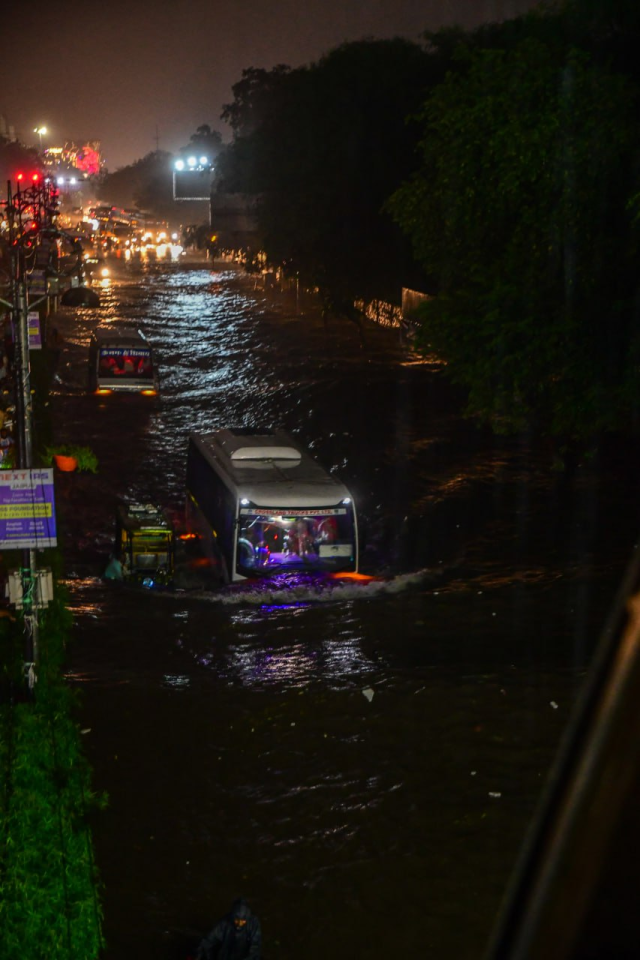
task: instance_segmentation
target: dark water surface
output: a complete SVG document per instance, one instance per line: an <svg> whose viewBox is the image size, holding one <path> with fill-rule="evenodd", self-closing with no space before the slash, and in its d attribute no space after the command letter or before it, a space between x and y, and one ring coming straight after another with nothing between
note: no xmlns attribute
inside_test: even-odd
<svg viewBox="0 0 640 960"><path fill-rule="evenodd" d="M266 960L349 960L417 956L453 960L481 958L522 839L635 539L639 517L630 485L616 465L580 464L571 481L550 473L546 456L531 453L525 441L499 441L460 418L460 400L435 364L417 363L391 331L371 328L363 351L354 327L332 324L330 339L307 304L301 317L286 296L268 298L229 266L203 263L125 268L118 263L99 310L64 310L54 320L64 338L52 402L57 440L92 445L100 460L99 475L59 475L58 504L74 627L68 682L82 690L80 722L96 788L109 793L109 808L94 820L94 840L103 881L107 960L179 960L236 895L245 895L262 920ZM100 579L110 549L116 495L158 501L179 513L183 506L186 443L189 430L256 424L288 428L349 485L358 502L364 537L363 568L383 579L316 590L305 584L162 594L119 588ZM162 397L153 405L116 397L100 402L86 394L88 337L98 321L140 326L160 353Z"/></svg>

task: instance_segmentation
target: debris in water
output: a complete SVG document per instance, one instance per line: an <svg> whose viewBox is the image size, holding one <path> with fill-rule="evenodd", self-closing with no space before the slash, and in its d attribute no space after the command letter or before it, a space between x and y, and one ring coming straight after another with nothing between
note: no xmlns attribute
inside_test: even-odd
<svg viewBox="0 0 640 960"><path fill-rule="evenodd" d="M362 690L363 695L366 697L369 702L371 702L373 698L374 694L374 690L369 687Z"/></svg>

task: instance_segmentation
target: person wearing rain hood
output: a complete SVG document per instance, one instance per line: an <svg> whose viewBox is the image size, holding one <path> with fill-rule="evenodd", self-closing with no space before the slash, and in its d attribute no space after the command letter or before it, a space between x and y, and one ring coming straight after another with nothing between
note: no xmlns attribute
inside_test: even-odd
<svg viewBox="0 0 640 960"><path fill-rule="evenodd" d="M240 898L234 901L228 913L219 921L202 941L196 955L196 960L246 960L261 960L261 927L258 919L252 912L245 900Z"/></svg>

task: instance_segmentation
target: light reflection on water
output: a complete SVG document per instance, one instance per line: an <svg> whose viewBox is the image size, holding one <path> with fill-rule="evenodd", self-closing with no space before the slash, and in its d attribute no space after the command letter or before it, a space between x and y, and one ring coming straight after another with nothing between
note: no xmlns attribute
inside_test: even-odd
<svg viewBox="0 0 640 960"><path fill-rule="evenodd" d="M372 579L363 582L303 574L284 574L265 580L250 581L203 593L194 592L192 596L206 603L230 607L247 605L261 607L266 613L283 609L293 610L316 604L341 604L351 600L367 600L399 594L430 582L437 583L442 571L426 569L393 577Z"/></svg>

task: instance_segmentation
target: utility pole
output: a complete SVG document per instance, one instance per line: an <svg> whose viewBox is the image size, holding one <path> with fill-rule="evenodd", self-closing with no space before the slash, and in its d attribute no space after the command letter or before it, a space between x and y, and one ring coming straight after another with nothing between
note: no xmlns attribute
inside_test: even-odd
<svg viewBox="0 0 640 960"><path fill-rule="evenodd" d="M29 351L28 311L24 261L24 251L17 247L14 256L17 266L14 285L16 305L14 309L14 321L17 343L17 379L16 402L19 437L18 450L18 467L29 471L33 464L33 427ZM34 603L36 584L35 576L36 568L36 554L33 548L23 549L22 574L23 614L25 629L25 655L24 667L30 689L35 681L35 668L39 659L38 638L38 623L37 608Z"/></svg>
<svg viewBox="0 0 640 960"><path fill-rule="evenodd" d="M37 306L47 299L47 294L28 304L27 281L26 246L32 247L44 229L52 229L52 219L56 212L57 194L45 185L36 187L38 177L34 176L34 186L21 193L19 182L16 194L12 195L11 180L7 184L6 214L8 226L9 259L11 271L11 302L0 300L0 302L11 309L16 345L15 363L16 381L16 416L18 435L17 451L18 459L17 465L20 470L31 471L33 464L33 418L29 350L29 307ZM20 571L24 628L24 673L31 694L37 677L35 671L39 659L38 636L37 558L35 547L24 547L22 551L22 563ZM26 229L25 220L33 221L34 234Z"/></svg>

